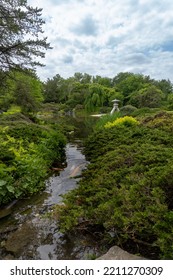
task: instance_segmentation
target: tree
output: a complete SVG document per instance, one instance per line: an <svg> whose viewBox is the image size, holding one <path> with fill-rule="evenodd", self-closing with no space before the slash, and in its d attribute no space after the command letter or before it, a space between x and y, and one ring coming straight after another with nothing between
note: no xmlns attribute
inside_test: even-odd
<svg viewBox="0 0 173 280"><path fill-rule="evenodd" d="M48 79L46 83L45 82L44 91L45 102L60 102L61 98L62 84L63 86L64 79L58 74L51 79Z"/></svg>
<svg viewBox="0 0 173 280"><path fill-rule="evenodd" d="M84 73L76 72L72 78L74 78L74 81L79 82L83 84L91 83L92 77L92 76L86 73L82 74Z"/></svg>
<svg viewBox="0 0 173 280"><path fill-rule="evenodd" d="M97 83L106 87L112 87L112 83L111 78L105 77L103 77L96 75L96 78L95 76L93 80L95 84L96 83Z"/></svg>
<svg viewBox="0 0 173 280"><path fill-rule="evenodd" d="M12 104L14 103L14 95L15 81L11 79L3 73L0 76L1 85L0 90L0 109L4 111L7 111L11 105Z"/></svg>
<svg viewBox="0 0 173 280"><path fill-rule="evenodd" d="M173 85L169 79L168 80L162 79L163 80L155 81L154 80L154 85L156 85L161 91L162 89L162 92L166 95L164 96L169 96L167 95L172 94L173 90Z"/></svg>
<svg viewBox="0 0 173 280"><path fill-rule="evenodd" d="M42 28L44 22L41 17L41 13L42 9L38 8L34 8L28 5L26 0L1 0L0 5L0 66L0 70L7 71L15 69L20 70L32 69L36 66L44 66L36 59L39 57L43 58L45 54L44 51L50 48L50 45L45 41L48 39L42 36L43 31Z"/></svg>
<svg viewBox="0 0 173 280"><path fill-rule="evenodd" d="M97 111L98 108L106 106L112 106L111 100L112 100L115 98L120 98L122 101L123 97L119 92L116 92L116 89L103 86L103 85L95 83L89 85L89 91L86 97L85 102L85 107L87 111L91 112L93 111Z"/></svg>
<svg viewBox="0 0 173 280"><path fill-rule="evenodd" d="M86 73L84 73L82 79L81 83L85 84L93 82L92 81L92 76Z"/></svg>
<svg viewBox="0 0 173 280"><path fill-rule="evenodd" d="M77 71L74 75L74 77L75 81L80 82L81 82L83 75L82 73L78 72Z"/></svg>
<svg viewBox="0 0 173 280"><path fill-rule="evenodd" d="M89 84L85 84L78 82L74 82L70 85L72 86L72 90L71 91L68 95L68 101L65 103L68 105L72 108L73 108L77 105L83 105L88 94L89 90Z"/></svg>
<svg viewBox="0 0 173 280"><path fill-rule="evenodd" d="M16 73L16 79L14 91L14 99L15 99L14 103L20 106L24 114L29 114L38 111L40 103L43 101L42 87L42 83L35 77L35 78L22 73Z"/></svg>
<svg viewBox="0 0 173 280"><path fill-rule="evenodd" d="M121 93L126 97L130 94L138 90L139 90L144 87L144 84L146 84L145 79L143 75L130 73L125 79L119 82L116 86Z"/></svg>
<svg viewBox="0 0 173 280"><path fill-rule="evenodd" d="M147 107L151 108L155 108L161 106L161 103L164 97L164 95L162 91L155 86L153 85L149 85L144 88L139 90L139 91L132 94L128 103L138 108Z"/></svg>

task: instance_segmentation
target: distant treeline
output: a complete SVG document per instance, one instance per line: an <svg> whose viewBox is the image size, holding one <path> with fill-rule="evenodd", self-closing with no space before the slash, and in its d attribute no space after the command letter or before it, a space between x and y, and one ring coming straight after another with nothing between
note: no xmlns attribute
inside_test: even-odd
<svg viewBox="0 0 173 280"><path fill-rule="evenodd" d="M173 91L173 86L170 80L163 79L158 81L142 74L137 74L126 72L124 73L119 73L113 78L97 76L92 76L88 74L75 73L73 77L65 79L58 75L54 76L52 79L48 79L44 86L44 102L51 102L60 103L65 105L64 109L66 110L75 108L78 109L84 109L90 112L97 111L104 112L108 112L108 107L112 107L111 101L114 99L120 99L120 107L129 105L138 108L147 107L151 108L164 107L168 109L172 109Z"/></svg>

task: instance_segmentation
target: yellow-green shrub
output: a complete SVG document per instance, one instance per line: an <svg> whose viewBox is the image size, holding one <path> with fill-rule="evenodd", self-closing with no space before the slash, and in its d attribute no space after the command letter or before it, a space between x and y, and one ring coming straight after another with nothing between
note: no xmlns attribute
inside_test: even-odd
<svg viewBox="0 0 173 280"><path fill-rule="evenodd" d="M124 116L124 117L116 119L115 121L106 123L104 127L106 128L110 128L116 126L125 126L127 127L132 126L140 124L139 123L136 119L130 116Z"/></svg>
<svg viewBox="0 0 173 280"><path fill-rule="evenodd" d="M21 111L21 110L20 106L15 105L11 105L11 107L7 110L9 111L2 113L5 115L12 115L18 113L22 112Z"/></svg>

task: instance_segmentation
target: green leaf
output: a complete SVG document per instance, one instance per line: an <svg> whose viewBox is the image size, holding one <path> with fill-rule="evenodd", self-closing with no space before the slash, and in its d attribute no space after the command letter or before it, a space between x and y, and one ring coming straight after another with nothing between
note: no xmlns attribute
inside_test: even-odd
<svg viewBox="0 0 173 280"><path fill-rule="evenodd" d="M14 193L14 187L12 186L7 186L7 190L11 193Z"/></svg>
<svg viewBox="0 0 173 280"><path fill-rule="evenodd" d="M3 180L0 180L0 187L5 185L7 182Z"/></svg>

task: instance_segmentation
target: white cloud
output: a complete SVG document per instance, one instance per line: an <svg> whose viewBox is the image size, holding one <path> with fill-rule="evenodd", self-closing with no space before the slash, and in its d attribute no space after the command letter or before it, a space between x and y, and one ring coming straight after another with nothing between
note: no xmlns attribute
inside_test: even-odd
<svg viewBox="0 0 173 280"><path fill-rule="evenodd" d="M172 80L173 66L173 21L172 16L173 4L172 0L159 1L151 0L89 0L85 1L73 0L28 0L29 5L43 7L43 16L46 20L46 24L44 28L46 37L54 49L47 51L46 56L43 62L47 66L43 69L38 69L38 75L44 80L58 74L64 77L73 76L75 72L86 72L92 75L100 75L112 77L122 71L129 71L142 73L158 79L166 78Z"/></svg>

